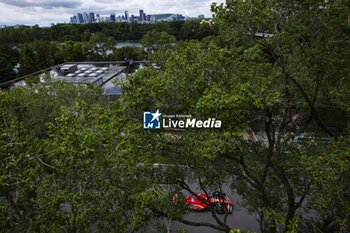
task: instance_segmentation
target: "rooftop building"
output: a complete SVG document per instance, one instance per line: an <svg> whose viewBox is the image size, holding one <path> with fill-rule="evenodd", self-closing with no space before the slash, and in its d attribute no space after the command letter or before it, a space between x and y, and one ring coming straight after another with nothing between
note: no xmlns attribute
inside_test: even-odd
<svg viewBox="0 0 350 233"><path fill-rule="evenodd" d="M75 85L94 85L101 88L106 95L117 97L121 95L122 91L120 87L115 84L115 81L125 79L126 75L125 73L127 66L116 64L106 64L95 62L97 63L92 62L90 63L67 63L60 65L55 66L49 69L43 71L37 74L40 78L40 82L44 84L46 81L47 75L54 82L61 81L74 84ZM27 85L25 79L20 81L13 84L12 87L23 87Z"/></svg>
<svg viewBox="0 0 350 233"><path fill-rule="evenodd" d="M185 16L184 18L181 14L153 14L149 15L150 17L150 21L152 22L169 21L174 21L185 20Z"/></svg>

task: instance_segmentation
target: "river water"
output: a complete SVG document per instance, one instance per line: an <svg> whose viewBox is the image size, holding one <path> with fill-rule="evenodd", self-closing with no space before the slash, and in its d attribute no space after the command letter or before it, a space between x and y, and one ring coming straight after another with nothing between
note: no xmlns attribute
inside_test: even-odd
<svg viewBox="0 0 350 233"><path fill-rule="evenodd" d="M132 47L140 47L142 46L141 43L137 42L129 41L120 41L118 42L117 43L116 48Z"/></svg>

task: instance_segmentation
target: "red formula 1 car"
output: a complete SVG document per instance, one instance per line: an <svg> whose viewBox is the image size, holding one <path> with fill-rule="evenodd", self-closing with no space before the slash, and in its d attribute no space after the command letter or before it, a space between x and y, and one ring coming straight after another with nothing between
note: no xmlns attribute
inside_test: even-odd
<svg viewBox="0 0 350 233"><path fill-rule="evenodd" d="M179 201L184 201L188 207L190 209L196 211L203 211L208 210L209 206L215 207L214 208L218 214L224 214L226 213L231 214L233 210L233 203L225 193L223 193L216 191L218 192L214 192L212 196L208 196L204 193L200 193L196 195L191 195L186 198L181 198L180 194L175 194L173 197L173 202L176 206Z"/></svg>

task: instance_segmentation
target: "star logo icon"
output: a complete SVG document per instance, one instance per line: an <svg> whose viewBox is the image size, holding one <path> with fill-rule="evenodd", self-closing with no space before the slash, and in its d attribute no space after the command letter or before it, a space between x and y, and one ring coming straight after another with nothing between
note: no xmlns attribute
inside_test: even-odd
<svg viewBox="0 0 350 233"><path fill-rule="evenodd" d="M161 115L161 113L159 113L159 108L156 112L151 114L153 117L151 121L152 122L156 120L159 120L159 118Z"/></svg>
<svg viewBox="0 0 350 233"><path fill-rule="evenodd" d="M144 120L143 124L145 129L160 129L161 127L161 115L162 115L158 109L156 112L144 112Z"/></svg>

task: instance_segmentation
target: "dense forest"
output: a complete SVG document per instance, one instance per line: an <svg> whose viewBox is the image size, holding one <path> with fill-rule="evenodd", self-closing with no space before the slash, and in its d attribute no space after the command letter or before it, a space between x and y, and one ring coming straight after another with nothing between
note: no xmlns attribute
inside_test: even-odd
<svg viewBox="0 0 350 233"><path fill-rule="evenodd" d="M266 233L348 233L350 228L350 146L349 128L350 98L350 23L349 19L350 5L348 0L323 1L319 0L284 1L276 0L257 1L227 0L225 4L212 4L215 28L195 22L162 23L158 25L109 24L80 25L60 25L47 29L33 28L3 29L1 36L1 67L3 76L13 64L7 61L20 62L23 74L35 66L40 69L64 60L97 60L126 58L135 51L130 48L110 54L106 52L118 40L133 39L141 41L142 49L133 55L150 61L150 65L128 76L118 84L122 86L123 94L117 101L108 101L99 89L59 83L31 84L26 87L0 91L0 232L64 232L69 233L92 232L186 232L186 229L172 227L174 222L193 227L203 227L201 232L251 232L253 223L244 229L237 229L237 221L225 210L219 214L215 205L208 205L208 212L195 215L207 217L187 218L191 211L181 199L174 205L174 194L185 195L225 190L234 201L234 212L242 207L255 217L259 232ZM143 129L143 112L158 110L165 114L184 114L199 119L217 118L222 121L222 129L149 130ZM124 37L112 27L133 27L133 36ZM263 27L268 36L257 35ZM82 35L89 27L98 29ZM198 29L185 29L192 24ZM14 35L23 32L23 38ZM134 27L142 27L137 33Z"/></svg>
<svg viewBox="0 0 350 233"><path fill-rule="evenodd" d="M37 71L48 68L52 65L62 63L65 61L71 62L78 61L99 61L124 60L128 59L141 60L146 58L142 48L128 47L120 48L116 48L118 41L140 41L148 32L163 32L172 36L178 41L190 40L191 39L200 40L208 36L217 34L217 28L197 20L185 21L161 22L154 24L120 23L105 23L83 24L74 25L68 24L60 24L46 28L24 26L8 27L0 29L0 83ZM20 66L19 73L16 74L13 69L19 62ZM102 44L102 51L95 51Z"/></svg>

